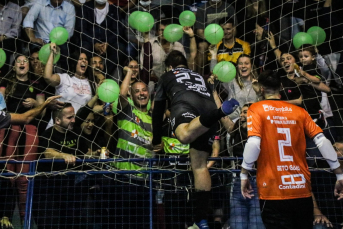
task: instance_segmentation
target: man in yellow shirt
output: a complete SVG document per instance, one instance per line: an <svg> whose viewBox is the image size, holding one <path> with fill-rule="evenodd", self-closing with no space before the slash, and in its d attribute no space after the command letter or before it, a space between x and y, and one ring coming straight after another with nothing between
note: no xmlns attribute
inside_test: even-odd
<svg viewBox="0 0 343 229"><path fill-rule="evenodd" d="M222 18L219 22L219 23L222 27L224 31L224 36L223 40L219 42L216 46L217 46L217 62L225 61L229 61L236 64L238 58L241 54L245 54L250 55L251 52L249 43L235 37L236 33L236 27L232 18L228 20L226 18ZM212 58L211 54L209 54L209 56L208 60L211 60Z"/></svg>

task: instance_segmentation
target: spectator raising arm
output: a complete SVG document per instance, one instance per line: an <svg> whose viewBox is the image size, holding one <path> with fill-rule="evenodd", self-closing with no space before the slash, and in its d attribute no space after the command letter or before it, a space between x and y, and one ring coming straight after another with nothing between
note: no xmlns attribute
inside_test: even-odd
<svg viewBox="0 0 343 229"><path fill-rule="evenodd" d="M126 75L120 87L120 102L123 110L129 103L128 100L128 96L130 88L130 84L132 75L132 69L125 66L124 69L125 72L126 70Z"/></svg>
<svg viewBox="0 0 343 229"><path fill-rule="evenodd" d="M269 36L265 38L268 40L268 41L270 45L270 46L274 51L274 53L279 63L282 63L280 62L281 56L281 51L277 48L274 36L272 32L269 32L268 35Z"/></svg>
<svg viewBox="0 0 343 229"><path fill-rule="evenodd" d="M51 43L50 45L50 49L51 51L49 57L49 58L45 67L44 74L43 76L47 84L48 84L53 87L55 87L59 85L60 83L60 76L57 74L53 74L53 62L54 56L57 52L57 47L55 43Z"/></svg>

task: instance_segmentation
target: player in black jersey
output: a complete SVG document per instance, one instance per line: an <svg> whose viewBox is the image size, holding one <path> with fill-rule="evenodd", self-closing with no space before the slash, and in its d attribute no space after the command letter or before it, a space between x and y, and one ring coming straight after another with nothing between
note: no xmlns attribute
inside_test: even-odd
<svg viewBox="0 0 343 229"><path fill-rule="evenodd" d="M217 121L223 117L233 112L239 105L236 100L225 101L221 108L217 108L210 88L201 75L187 68L187 60L181 52L174 50L167 57L164 64L167 66L166 73L162 75L158 83L153 113L152 115L153 129L153 144L158 151L161 141L163 116L166 105L166 100L169 99L171 103L170 109L171 113L171 124L175 135L180 142L184 144L190 144L190 155L195 187L195 223L192 228L208 228L206 217L209 204L211 185L211 180L209 172L207 168L207 159L212 145L209 139L214 135L217 130Z"/></svg>

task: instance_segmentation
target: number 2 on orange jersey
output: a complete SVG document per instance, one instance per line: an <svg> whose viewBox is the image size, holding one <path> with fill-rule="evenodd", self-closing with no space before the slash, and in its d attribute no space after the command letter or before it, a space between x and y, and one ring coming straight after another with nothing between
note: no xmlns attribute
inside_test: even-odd
<svg viewBox="0 0 343 229"><path fill-rule="evenodd" d="M279 152L281 162L282 161L293 161L293 156L287 155L285 155L284 148L286 146L292 146L291 142L291 138L290 129L288 128L277 128L277 132L281 134L285 134L286 136L286 140L278 140Z"/></svg>

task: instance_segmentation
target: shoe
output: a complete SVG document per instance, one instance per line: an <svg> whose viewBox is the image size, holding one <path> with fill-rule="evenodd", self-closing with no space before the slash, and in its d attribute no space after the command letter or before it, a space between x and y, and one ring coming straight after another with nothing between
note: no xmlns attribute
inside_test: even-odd
<svg viewBox="0 0 343 229"><path fill-rule="evenodd" d="M187 228L190 229L209 229L208 223L207 220L202 220L198 223L194 223L193 226Z"/></svg>
<svg viewBox="0 0 343 229"><path fill-rule="evenodd" d="M228 115L234 112L239 106L239 105L238 101L232 98L232 99L224 101L221 107L222 110L225 115Z"/></svg>

